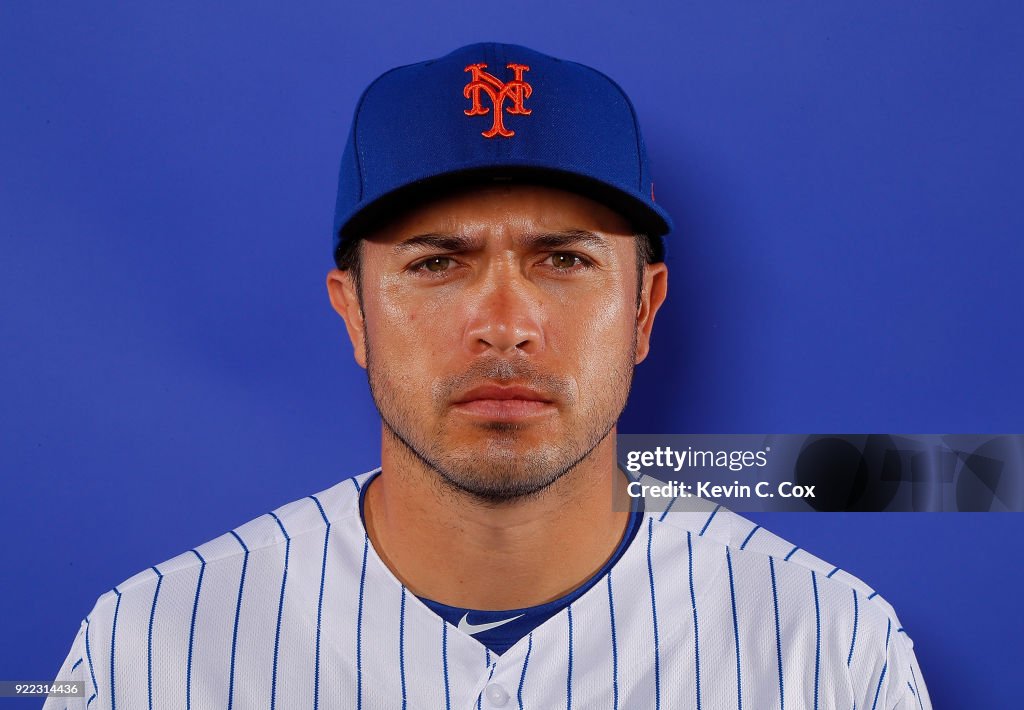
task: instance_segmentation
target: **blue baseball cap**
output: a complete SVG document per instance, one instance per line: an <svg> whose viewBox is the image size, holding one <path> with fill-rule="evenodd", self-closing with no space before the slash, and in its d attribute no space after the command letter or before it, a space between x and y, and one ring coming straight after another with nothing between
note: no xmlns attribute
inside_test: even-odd
<svg viewBox="0 0 1024 710"><path fill-rule="evenodd" d="M508 179L548 184L586 195L621 213L637 230L656 238L671 231L671 217L657 203L645 148L633 106L621 88L603 73L578 63L558 59L519 45L482 43L459 48L444 57L399 67L382 74L364 91L357 105L341 163L334 224L335 250L344 240L355 237L402 201L430 189Z"/></svg>

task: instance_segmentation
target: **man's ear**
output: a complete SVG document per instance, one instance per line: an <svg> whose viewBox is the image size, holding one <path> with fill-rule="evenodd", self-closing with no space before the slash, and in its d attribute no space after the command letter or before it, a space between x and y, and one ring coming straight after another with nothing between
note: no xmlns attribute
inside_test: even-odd
<svg viewBox="0 0 1024 710"><path fill-rule="evenodd" d="M344 320L348 334L353 346L355 360L362 367L366 369L365 323L354 275L351 270L332 269L327 276L326 283L332 307Z"/></svg>
<svg viewBox="0 0 1024 710"><path fill-rule="evenodd" d="M637 342L635 363L638 364L645 359L650 349L650 340L654 319L667 295L668 270L664 263L653 263L645 266L642 286L637 316Z"/></svg>

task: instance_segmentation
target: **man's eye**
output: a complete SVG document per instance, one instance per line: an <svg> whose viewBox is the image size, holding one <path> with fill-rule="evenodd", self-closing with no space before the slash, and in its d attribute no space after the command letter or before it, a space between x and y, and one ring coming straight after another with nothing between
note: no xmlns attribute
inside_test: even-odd
<svg viewBox="0 0 1024 710"><path fill-rule="evenodd" d="M448 257L433 257L417 264L417 268L437 273L446 271L450 267L452 260Z"/></svg>
<svg viewBox="0 0 1024 710"><path fill-rule="evenodd" d="M557 270L568 270L580 264L584 263L582 259L574 254L566 253L554 253L549 258L552 266Z"/></svg>

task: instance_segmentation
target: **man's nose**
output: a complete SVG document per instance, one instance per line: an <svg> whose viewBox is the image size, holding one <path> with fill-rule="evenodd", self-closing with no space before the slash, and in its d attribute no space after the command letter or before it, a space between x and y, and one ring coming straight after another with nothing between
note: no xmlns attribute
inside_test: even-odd
<svg viewBox="0 0 1024 710"><path fill-rule="evenodd" d="M490 351L505 355L517 353L526 354L536 354L544 348L542 326L542 299L527 279L515 267L507 266L492 269L481 275L478 281L476 298L471 299L468 305L470 309L464 337L465 346L474 354L481 354Z"/></svg>

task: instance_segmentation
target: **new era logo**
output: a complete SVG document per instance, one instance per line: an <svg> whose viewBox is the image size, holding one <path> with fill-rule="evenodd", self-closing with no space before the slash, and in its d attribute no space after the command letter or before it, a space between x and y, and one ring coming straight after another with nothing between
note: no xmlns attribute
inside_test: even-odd
<svg viewBox="0 0 1024 710"><path fill-rule="evenodd" d="M515 115L530 115L532 111L524 107L524 102L532 93L532 86L523 79L524 72L529 71L529 66L511 63L506 66L513 71L513 78L505 83L485 70L488 65L483 63L468 65L464 71L471 73L471 81L464 86L463 95L472 101L471 108L463 112L468 116L486 115L491 112L491 108L484 106L481 99L484 94L489 98L493 107L493 122L491 128L481 133L486 138L514 136L515 132L504 125L504 112ZM505 103L506 99L511 100L511 104L506 110Z"/></svg>

